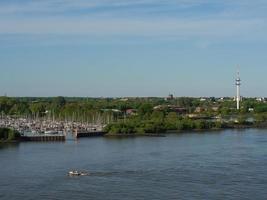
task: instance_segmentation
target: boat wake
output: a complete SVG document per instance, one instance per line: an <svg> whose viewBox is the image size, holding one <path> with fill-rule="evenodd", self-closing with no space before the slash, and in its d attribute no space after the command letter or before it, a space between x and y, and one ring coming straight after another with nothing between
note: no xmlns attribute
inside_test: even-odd
<svg viewBox="0 0 267 200"><path fill-rule="evenodd" d="M103 171L98 171L90 172L74 170L75 171L70 171L68 172L68 176L72 177L81 176L97 176L101 177L110 176L129 176L133 175L137 176L140 175L147 174L150 172L141 171L137 170L137 171L132 170L120 171L109 171L111 172Z"/></svg>

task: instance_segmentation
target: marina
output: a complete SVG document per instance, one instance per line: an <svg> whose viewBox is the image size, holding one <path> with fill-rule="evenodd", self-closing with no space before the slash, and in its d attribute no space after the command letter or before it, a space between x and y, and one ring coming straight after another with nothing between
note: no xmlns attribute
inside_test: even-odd
<svg viewBox="0 0 267 200"><path fill-rule="evenodd" d="M68 121L60 121L41 118L28 118L18 117L4 116L2 115L0 119L0 128L9 128L15 130L19 132L21 136L21 141L65 141L67 135L71 135L76 138L84 137L88 137L103 136L105 132L103 131L104 125L100 124L95 124L78 122Z"/></svg>

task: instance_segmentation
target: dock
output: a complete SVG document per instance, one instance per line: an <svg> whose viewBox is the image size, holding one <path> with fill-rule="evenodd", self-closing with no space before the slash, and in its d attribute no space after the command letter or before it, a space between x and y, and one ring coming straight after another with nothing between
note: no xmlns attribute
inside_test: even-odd
<svg viewBox="0 0 267 200"><path fill-rule="evenodd" d="M84 131L80 132L76 132L76 134L75 132L76 138L87 137L95 137L102 136L106 133L103 131Z"/></svg>
<svg viewBox="0 0 267 200"><path fill-rule="evenodd" d="M21 136L20 139L22 141L32 141L47 142L65 141L66 139L65 135L36 135L34 136Z"/></svg>

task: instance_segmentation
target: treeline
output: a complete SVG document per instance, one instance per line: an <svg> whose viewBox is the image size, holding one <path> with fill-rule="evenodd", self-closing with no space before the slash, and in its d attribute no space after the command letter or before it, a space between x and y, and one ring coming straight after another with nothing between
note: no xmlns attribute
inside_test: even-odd
<svg viewBox="0 0 267 200"><path fill-rule="evenodd" d="M0 128L0 143L2 142L6 142L17 141L20 137L20 136L19 132L12 129L6 128Z"/></svg>
<svg viewBox="0 0 267 200"><path fill-rule="evenodd" d="M103 110L108 104L109 106L108 100L103 101L101 100L97 101L93 99L67 98L62 97L46 98L20 98L0 97L0 115L19 116L37 118L43 117L58 120L84 121L93 122L97 123L98 122L107 123L108 121L112 121L117 117L116 113L109 112L109 110L105 111Z"/></svg>
<svg viewBox="0 0 267 200"><path fill-rule="evenodd" d="M215 113L225 115L240 113L249 113L249 109L253 109L255 113L263 113L267 112L267 104L264 102L259 102L252 98L244 99L241 104L241 110L239 111L235 110L236 104L232 99L227 99L220 101L219 99L209 98L202 102L199 98L181 97L169 100L164 100L164 98L130 98L125 100L117 98L90 98L58 97L44 98L24 97L14 98L2 96L4 97L0 97L0 112L9 115L35 115L44 116L48 110L57 117L67 115L73 115L73 112L80 115L88 111L99 111L102 109L117 109L124 113L128 109L135 109L139 110L143 108L144 104L152 107L159 105L172 105L186 109L188 113L193 113L197 107L201 107L203 110L202 112L206 114L213 114ZM216 111L214 111L214 107L219 107Z"/></svg>
<svg viewBox="0 0 267 200"><path fill-rule="evenodd" d="M154 134L161 133L168 131L198 130L213 129L218 129L222 128L227 125L219 121L214 121L199 119L192 119L185 117L180 116L173 112L167 113L155 111L150 114L146 113L145 117L137 116L122 120L116 123L109 124L105 127L105 131L110 135L124 134L128 135L129 134L140 135L150 133Z"/></svg>

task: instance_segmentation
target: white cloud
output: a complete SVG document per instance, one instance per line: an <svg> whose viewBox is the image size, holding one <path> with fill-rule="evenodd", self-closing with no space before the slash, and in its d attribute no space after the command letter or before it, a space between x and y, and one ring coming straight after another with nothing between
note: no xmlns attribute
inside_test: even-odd
<svg viewBox="0 0 267 200"><path fill-rule="evenodd" d="M162 6L173 8L179 8L190 9L191 7L212 5L213 6L217 6L226 9L239 8L241 12L255 10L255 14L258 9L267 8L267 2L264 0L257 0L252 2L251 0L187 0L44 0L33 0L15 1L11 0L9 1L0 2L0 15L11 14L26 14L33 13L37 14L46 13L59 13L64 12L77 11L87 9L101 8L105 8L114 9L114 8L140 6L139 8L135 7L136 10L141 9L141 6L151 6L159 5L158 10L162 9Z"/></svg>
<svg viewBox="0 0 267 200"><path fill-rule="evenodd" d="M98 35L123 35L146 36L151 36L190 37L194 36L207 37L230 37L235 36L248 35L262 30L265 25L264 21L260 20L185 20L176 20L172 19L154 20L140 20L106 19L98 20L74 18L45 18L41 19L32 19L0 20L0 34L62 34L66 35L73 34Z"/></svg>
<svg viewBox="0 0 267 200"><path fill-rule="evenodd" d="M172 5L184 7L192 6L201 4L210 1L206 0L149 0L48 0L44 1L38 0L34 0L22 2L12 2L12 0L10 2L0 3L0 14L8 14L34 12L38 13L39 12L47 12L66 11L78 9L94 8L103 7L111 7L109 8L120 7L132 6L141 5L139 6L146 5L168 5L172 6Z"/></svg>
<svg viewBox="0 0 267 200"><path fill-rule="evenodd" d="M48 0L44 1L38 0L31 0L24 3L15 3L11 1L8 3L0 3L0 34L49 34L72 35L101 36L148 36L176 38L187 38L196 37L208 39L213 38L218 39L227 37L240 38L248 38L252 39L259 38L264 39L267 32L266 22L265 17L254 15L250 17L245 14L250 7L258 6L257 10L267 7L267 2L262 0L258 0L259 5L247 0L235 0L237 1L227 0L223 1L217 0L89 0ZM221 7L221 12L209 14L210 10L205 8L199 8L200 16L193 12L191 17L175 16L168 16L168 12L161 16L154 15L150 16L135 16L130 14L126 17L112 7L131 7L135 5L140 5L133 8L137 11L150 9L141 5L164 5L170 8L175 7L181 7L189 10L193 7L203 5L216 5ZM78 12L82 9L91 9L96 11L91 15L84 15ZM109 12L99 14L97 8L104 8L109 7ZM154 8L160 10L161 6ZM127 10L125 12L127 16Z"/></svg>

